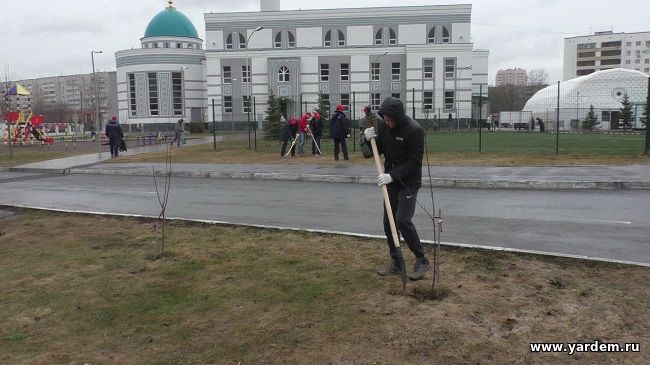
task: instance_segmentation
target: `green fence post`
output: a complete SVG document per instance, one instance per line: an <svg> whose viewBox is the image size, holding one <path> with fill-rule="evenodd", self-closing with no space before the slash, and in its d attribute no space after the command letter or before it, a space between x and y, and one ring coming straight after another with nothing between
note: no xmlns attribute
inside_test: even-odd
<svg viewBox="0 0 650 365"><path fill-rule="evenodd" d="M213 97L212 101L213 125L213 148L216 153L216 126L215 107L215 101Z"/></svg>
<svg viewBox="0 0 650 365"><path fill-rule="evenodd" d="M559 154L559 127L560 107L560 81L558 81L557 84L557 95L556 116L556 155Z"/></svg>

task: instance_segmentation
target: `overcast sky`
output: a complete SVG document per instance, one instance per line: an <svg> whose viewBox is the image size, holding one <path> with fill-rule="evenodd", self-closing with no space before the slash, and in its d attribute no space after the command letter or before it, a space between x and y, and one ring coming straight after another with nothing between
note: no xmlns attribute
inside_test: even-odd
<svg viewBox="0 0 650 365"><path fill-rule="evenodd" d="M7 74L17 79L21 79L92 72L90 50L102 50L103 54L95 56L96 68L100 70L115 70L115 51L140 47L140 40L149 21L167 5L165 0L0 0L0 8L3 14L0 23L0 77L4 79ZM490 0L467 1L379 0L281 0L282 10L379 6L395 6L472 3L472 38L474 48L489 49L489 83L493 84L496 70L519 67L527 70L543 68L550 74L550 81L562 79L563 38L612 29L616 32L650 31L650 0L629 0L624 2L573 0ZM204 12L259 11L259 0L175 0L175 6L192 20L201 38L205 40Z"/></svg>

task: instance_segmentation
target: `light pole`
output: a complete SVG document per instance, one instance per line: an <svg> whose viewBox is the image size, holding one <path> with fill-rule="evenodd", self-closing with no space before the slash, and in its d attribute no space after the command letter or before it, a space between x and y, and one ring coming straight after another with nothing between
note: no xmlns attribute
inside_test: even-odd
<svg viewBox="0 0 650 365"><path fill-rule="evenodd" d="M96 133L98 152L101 156L101 141L99 137L100 135L101 123L99 119L99 96L98 92L97 79L95 71L94 56L95 53L100 54L104 51L91 51L91 57L93 74L95 94L95 113L96 123L95 121L96 129Z"/></svg>
<svg viewBox="0 0 650 365"><path fill-rule="evenodd" d="M473 69L471 65L468 66L456 67L456 71L455 73L456 79L460 78L460 71L464 70L468 70ZM470 91L470 117L473 117L472 112L472 105L473 107L472 96L473 91L474 90ZM460 130L459 129L459 114L457 109L456 122L457 120L456 127L456 131ZM454 87L455 93L457 93L458 85L457 86L458 82L459 81L455 80ZM443 95L443 103L444 101L444 93ZM456 94L455 99L457 99L457 95Z"/></svg>
<svg viewBox="0 0 650 365"><path fill-rule="evenodd" d="M576 121L579 122L579 94L581 93L577 92L576 93Z"/></svg>
<svg viewBox="0 0 650 365"><path fill-rule="evenodd" d="M245 47L246 71L248 78L249 89L248 102L246 103L248 112L247 114L248 136L249 144L248 148L251 149L250 124L250 117L252 97L253 94L252 89L252 70L250 69L248 55L248 44L250 39L254 33L263 29L263 26L259 26L252 31L248 36L246 40ZM244 95L241 96L245 97Z"/></svg>

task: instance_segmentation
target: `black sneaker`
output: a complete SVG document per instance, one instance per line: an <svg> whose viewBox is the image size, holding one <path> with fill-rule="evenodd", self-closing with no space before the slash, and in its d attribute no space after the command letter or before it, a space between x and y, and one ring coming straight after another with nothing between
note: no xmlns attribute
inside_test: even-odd
<svg viewBox="0 0 650 365"><path fill-rule="evenodd" d="M391 260L383 269L377 271L377 274L381 276L387 276L401 273L400 263L399 262L395 260Z"/></svg>
<svg viewBox="0 0 650 365"><path fill-rule="evenodd" d="M413 273L409 275L409 278L414 281L422 279L425 275L427 271L431 269L432 266L426 257L422 257L424 258L416 258L416 260L414 266Z"/></svg>

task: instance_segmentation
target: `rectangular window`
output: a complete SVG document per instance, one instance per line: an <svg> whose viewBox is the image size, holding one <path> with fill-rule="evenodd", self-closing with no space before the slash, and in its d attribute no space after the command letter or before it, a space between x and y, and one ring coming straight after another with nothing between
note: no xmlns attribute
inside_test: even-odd
<svg viewBox="0 0 650 365"><path fill-rule="evenodd" d="M636 41L635 45L637 46L641 46L641 41Z"/></svg>
<svg viewBox="0 0 650 365"><path fill-rule="evenodd" d="M129 92L130 106L130 110L131 116L136 116L137 114L136 92L135 78L135 74L130 74L128 75L129 79Z"/></svg>
<svg viewBox="0 0 650 365"><path fill-rule="evenodd" d="M391 80L394 81L399 81L400 79L401 70L400 63L392 63Z"/></svg>
<svg viewBox="0 0 650 365"><path fill-rule="evenodd" d="M609 122L610 120L610 115L608 111L602 111L601 116L601 121L604 122Z"/></svg>
<svg viewBox="0 0 650 365"><path fill-rule="evenodd" d="M399 93L391 93L391 96L397 99L401 99L401 94Z"/></svg>
<svg viewBox="0 0 650 365"><path fill-rule="evenodd" d="M176 43L176 48L182 48L182 43Z"/></svg>
<svg viewBox="0 0 650 365"><path fill-rule="evenodd" d="M649 64L650 63L650 59L645 59L644 62L645 64Z"/></svg>
<svg viewBox="0 0 650 365"><path fill-rule="evenodd" d="M233 109L231 108L233 107L232 102L232 96L224 96L223 98L224 112L227 113L232 113Z"/></svg>
<svg viewBox="0 0 650 365"><path fill-rule="evenodd" d="M453 91L445 91L445 96L444 100L445 104L445 110L452 110L454 109L455 99L455 92Z"/></svg>
<svg viewBox="0 0 650 365"><path fill-rule="evenodd" d="M183 116L183 97L182 78L182 74L179 72L172 72L172 93L173 115L176 116Z"/></svg>
<svg viewBox="0 0 650 365"><path fill-rule="evenodd" d="M425 59L424 62L424 79L433 79L434 71L434 60L432 59Z"/></svg>
<svg viewBox="0 0 650 365"><path fill-rule="evenodd" d="M626 46L631 46L631 42L626 42Z"/></svg>
<svg viewBox="0 0 650 365"><path fill-rule="evenodd" d="M193 49L194 47L195 46L191 43L188 44L188 49Z"/></svg>
<svg viewBox="0 0 650 365"><path fill-rule="evenodd" d="M578 55L579 58L591 57L595 57L596 55L596 53L594 52L582 52L578 53Z"/></svg>
<svg viewBox="0 0 650 365"><path fill-rule="evenodd" d="M423 97L423 109L433 109L433 92L429 91L428 92L424 92Z"/></svg>
<svg viewBox="0 0 650 365"><path fill-rule="evenodd" d="M635 62L635 64L640 64L640 59L636 59Z"/></svg>
<svg viewBox="0 0 650 365"><path fill-rule="evenodd" d="M223 84L231 84L232 82L232 74L231 67L229 66L224 66L223 68L222 79Z"/></svg>
<svg viewBox="0 0 650 365"><path fill-rule="evenodd" d="M644 72L648 73L650 70L650 68L644 68Z"/></svg>
<svg viewBox="0 0 650 365"><path fill-rule="evenodd" d="M591 49L596 48L596 43L587 43L585 44L579 44L577 45L577 49Z"/></svg>
<svg viewBox="0 0 650 365"><path fill-rule="evenodd" d="M242 104L243 111L244 113L248 113L252 111L251 104L251 96L249 95L243 95Z"/></svg>
<svg viewBox="0 0 650 365"><path fill-rule="evenodd" d="M329 82L329 64L321 64L320 67L320 81L323 82Z"/></svg>
<svg viewBox="0 0 650 365"><path fill-rule="evenodd" d="M151 116L158 116L159 114L158 92L157 77L157 73L148 73L149 100L149 107Z"/></svg>
<svg viewBox="0 0 650 365"><path fill-rule="evenodd" d="M622 43L621 41L613 41L609 42L605 42L601 43L601 47L619 47L623 44Z"/></svg>
<svg viewBox="0 0 650 365"><path fill-rule="evenodd" d="M626 60L626 64L631 64L631 60Z"/></svg>
<svg viewBox="0 0 650 365"><path fill-rule="evenodd" d="M168 42L164 42L163 44L163 48L170 48L170 43Z"/></svg>
<svg viewBox="0 0 650 365"><path fill-rule="evenodd" d="M455 73L456 65L455 66L456 60L453 58L446 58L445 60L444 58L445 70L445 78L453 78L455 77Z"/></svg>
<svg viewBox="0 0 650 365"><path fill-rule="evenodd" d="M380 81L380 63L371 63L371 81Z"/></svg>
<svg viewBox="0 0 650 365"><path fill-rule="evenodd" d="M341 67L340 81L349 81L350 75L350 70L349 65L348 63L344 63L340 65Z"/></svg>
<svg viewBox="0 0 650 365"><path fill-rule="evenodd" d="M371 93L371 108L374 112L375 111L379 110L380 104L380 93Z"/></svg>
<svg viewBox="0 0 650 365"><path fill-rule="evenodd" d="M348 93L344 94L341 94L341 105L348 106L350 105L350 94Z"/></svg>
<svg viewBox="0 0 650 365"><path fill-rule="evenodd" d="M248 66L242 66L242 83L250 83L251 81L250 69L250 65Z"/></svg>

